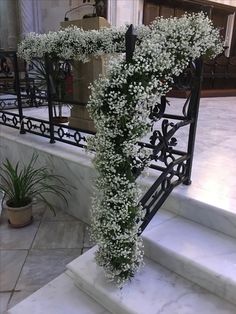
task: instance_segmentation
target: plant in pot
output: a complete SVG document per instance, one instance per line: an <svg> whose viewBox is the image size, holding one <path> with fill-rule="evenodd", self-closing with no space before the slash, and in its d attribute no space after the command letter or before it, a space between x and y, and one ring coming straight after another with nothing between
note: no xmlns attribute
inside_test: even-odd
<svg viewBox="0 0 236 314"><path fill-rule="evenodd" d="M20 167L19 161L14 165L7 159L0 168L0 190L4 191L4 196L3 200L6 200L6 207L9 225L16 228L23 227L31 223L33 218L32 215L32 208L33 200L42 200L55 214L55 210L52 204L48 198L54 195L62 199L67 203L66 196L69 192L65 186L64 177L50 173L47 167L36 167L36 163L38 156L34 153L29 163Z"/></svg>
<svg viewBox="0 0 236 314"><path fill-rule="evenodd" d="M71 76L71 67L69 62L63 62L59 60L56 59L52 60L50 71L51 79L50 81L52 95L53 105L53 119L54 123L65 123L69 121L68 117L63 116L62 109L63 107L62 102L67 101L68 94L67 93L68 91L66 87L67 81ZM31 61L29 73L29 77L33 79L36 87L40 90L46 91L47 87L47 81L46 68L43 60L38 59L37 61Z"/></svg>

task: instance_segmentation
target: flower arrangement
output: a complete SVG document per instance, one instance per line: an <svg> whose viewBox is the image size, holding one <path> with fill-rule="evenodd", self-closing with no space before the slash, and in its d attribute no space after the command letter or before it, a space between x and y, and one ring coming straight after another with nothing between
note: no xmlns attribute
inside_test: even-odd
<svg viewBox="0 0 236 314"><path fill-rule="evenodd" d="M125 37L124 37L127 27L122 27L118 29L113 27L111 28L105 28L98 30L85 31L75 26L72 26L57 32L50 32L46 34L41 34L31 33L18 45L18 55L28 61L35 57L41 58L47 53L52 57L56 57L64 59L72 59L85 62L88 61L91 55L96 56L106 53L122 52L125 51ZM144 25L142 28L146 28Z"/></svg>
<svg viewBox="0 0 236 314"><path fill-rule="evenodd" d="M149 118L150 110L160 98L170 90L175 76L179 76L191 61L204 55L214 57L222 51L222 45L218 30L214 29L211 21L202 13L196 14L187 14L180 18L157 19L148 27L140 27L137 31L137 43L133 58L130 62L126 62L124 57L117 58L112 64L106 77L102 77L93 84L88 109L95 123L97 132L90 144L96 151L94 163L98 173L97 186L98 192L93 202L92 221L92 227L93 237L99 246L96 255L97 263L104 268L107 276L121 286L133 276L142 263L143 257L142 240L138 235L139 227L137 223L142 217L142 211L139 205L139 191L135 179L134 170L138 168L142 170L149 163L148 152L143 148L137 147L136 142L150 130L151 124ZM45 35L32 35L19 46L19 54L27 60L36 55L41 57L45 52L65 58L75 58L85 62L91 54L98 55L102 53L125 52L125 42L124 37L126 29L108 29L85 32L75 28Z"/></svg>

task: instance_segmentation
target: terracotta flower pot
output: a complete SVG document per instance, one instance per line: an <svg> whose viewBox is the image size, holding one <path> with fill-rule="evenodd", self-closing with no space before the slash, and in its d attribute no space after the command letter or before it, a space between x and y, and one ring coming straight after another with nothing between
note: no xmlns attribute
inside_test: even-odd
<svg viewBox="0 0 236 314"><path fill-rule="evenodd" d="M33 219L32 214L32 202L25 206L16 208L17 207L12 207L8 205L8 202L6 202L6 205L8 220L10 226L16 228L20 228L28 225L31 224Z"/></svg>

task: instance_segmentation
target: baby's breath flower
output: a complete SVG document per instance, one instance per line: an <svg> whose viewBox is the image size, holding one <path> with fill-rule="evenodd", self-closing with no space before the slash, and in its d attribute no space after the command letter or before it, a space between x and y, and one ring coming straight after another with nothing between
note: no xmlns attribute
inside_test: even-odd
<svg viewBox="0 0 236 314"><path fill-rule="evenodd" d="M95 123L97 132L95 136L90 142L91 148L96 150L94 161L95 166L98 171L97 186L97 194L93 201L92 212L92 235L99 248L96 254L97 263L103 267L108 278L121 286L132 277L143 262L143 253L142 240L138 236L139 226L137 222L141 220L143 214L139 202L140 192L135 180L134 171L137 167L141 171L148 165L150 152L144 148L137 147L136 142L150 131L151 123L149 119L150 110L154 107L157 101L170 90L173 82L173 77L181 74L191 61L204 55L214 57L222 51L222 45L218 30L214 29L212 23L203 13L168 19L158 18L149 27L145 26L139 27L137 31L138 35L132 62L127 63L122 53L117 58L113 57L108 69L107 78L101 77L91 85L91 96L87 107ZM125 34L127 27L119 28L108 28L97 31L84 31L74 27L56 32L51 32L43 35L31 34L20 44L18 54L26 60L30 60L34 57L42 57L46 52L59 58L74 59L87 62L91 55L97 56L106 53L112 54L125 52Z"/></svg>

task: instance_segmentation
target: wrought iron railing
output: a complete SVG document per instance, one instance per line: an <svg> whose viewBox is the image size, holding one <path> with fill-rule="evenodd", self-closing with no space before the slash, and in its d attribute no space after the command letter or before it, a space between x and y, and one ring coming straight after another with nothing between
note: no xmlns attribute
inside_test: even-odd
<svg viewBox="0 0 236 314"><path fill-rule="evenodd" d="M169 114L161 113L164 111L162 107L166 107L166 98L163 96L159 109L160 114L158 118L161 125L161 130L154 130L150 139L150 143L148 147L152 150L151 158L156 164L151 164L151 168L158 170L160 174L152 186L148 190L142 198L140 202L145 214L143 219L140 223L140 235L172 191L177 186L182 183L186 185L190 185L196 133L199 107L200 95L202 76L202 61L199 59L192 63L188 69L176 80L175 85L189 91L189 95L187 99L183 104L182 111L182 115ZM187 128L186 133L186 150L177 150L176 147L178 146L177 133L182 128ZM190 86L186 86L182 80L185 77L189 77ZM191 73L191 80L189 74L189 73ZM141 143L139 145L146 145Z"/></svg>
<svg viewBox="0 0 236 314"><path fill-rule="evenodd" d="M150 168L156 170L159 175L154 183L148 190L142 198L140 202L145 214L143 220L139 222L141 234L158 210L175 187L182 183L187 185L191 183L191 175L196 131L198 115L200 94L202 75L202 61L199 59L191 63L181 76L175 79L174 88L187 90L189 95L182 105L180 113L167 113L167 105L169 102L166 97L161 97L161 101L155 107L150 114L150 117L153 121L153 130L148 139L139 141L137 145L144 147L150 150ZM66 103L65 100L55 97L55 88L52 76L52 63L49 57L45 55L44 63L46 86L46 90L41 91L37 90L37 84L26 75L23 81L24 85L22 89L22 81L19 75L17 57L15 52L7 53L12 56L14 68L14 79L11 86L12 94L15 95L18 112L4 110L0 108L0 124L20 130L20 133L30 133L44 137L49 139L51 144L57 141L84 148L88 137L93 135L94 132L82 129L76 128L63 124L54 123L53 118L53 107L55 103ZM36 103L47 104L48 112L48 120L27 116L23 114L24 109L23 100L28 97L30 99L30 103L33 107ZM127 62L131 62L135 46L136 37L132 24L126 35L126 58ZM184 148L177 149L179 143L176 136L185 129L186 144ZM67 103L77 105L77 101L66 101ZM134 174L138 177L139 173L138 171ZM0 90L0 94L6 92Z"/></svg>
<svg viewBox="0 0 236 314"><path fill-rule="evenodd" d="M150 149L150 158L152 162L150 167L156 170L160 173L156 180L141 199L140 203L144 212L144 218L139 222L140 226L139 234L141 234L172 191L177 186L182 183L187 185L191 184L191 175L197 124L202 76L202 60L199 59L192 62L182 75L176 77L173 88L182 89L189 92L187 99L183 104L181 114L166 113L167 97L161 97L161 101L154 108L150 114L150 119L158 122L154 123L153 131L149 139L149 143L140 141L139 145ZM127 62L131 62L135 44L136 36L131 24L126 36L126 58ZM176 136L178 131L184 128L188 128L186 134L186 150L177 150L178 141Z"/></svg>
<svg viewBox="0 0 236 314"><path fill-rule="evenodd" d="M87 138L95 133L88 130L84 130L80 128L75 128L68 125L54 122L55 116L53 112L53 107L65 104L76 105L78 102L72 100L66 101L58 97L54 91L55 87L55 83L53 80L51 61L46 55L44 59L35 59L33 65L31 63L28 69L25 63L24 68L19 71L19 63L16 52L12 51L10 52L1 52L1 57L10 62L9 66L9 70L0 77L0 124L17 129L19 129L21 134L29 133L41 136L49 139L51 144L58 141L79 147L86 147ZM48 119L37 118L24 114L25 108L40 107L45 105L48 109ZM44 66L45 76L40 83L38 78L30 77L33 66L37 66L37 62Z"/></svg>
<svg viewBox="0 0 236 314"><path fill-rule="evenodd" d="M15 51L1 51L0 56L0 109L4 110L13 109L18 109L18 107L36 107L46 105L45 99L40 98L42 92L35 85L34 80L28 77L28 73L26 67L26 63L23 61L19 61L19 60ZM18 96L22 96L19 98Z"/></svg>

